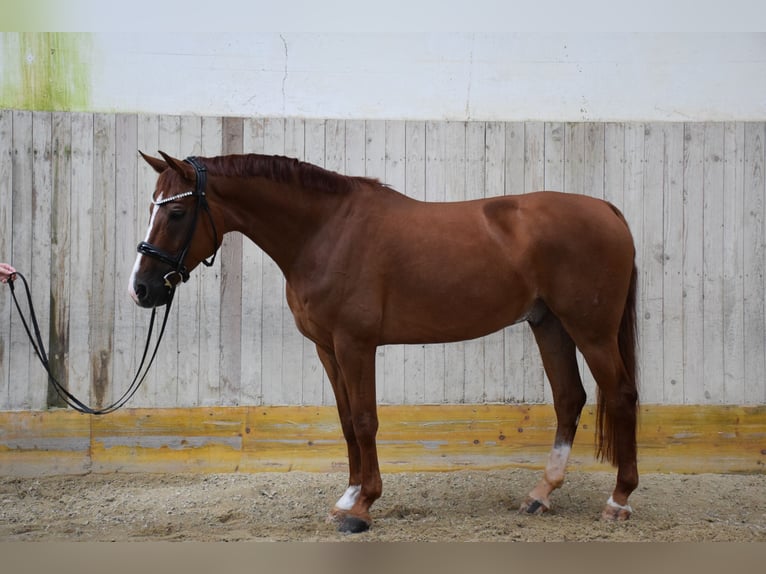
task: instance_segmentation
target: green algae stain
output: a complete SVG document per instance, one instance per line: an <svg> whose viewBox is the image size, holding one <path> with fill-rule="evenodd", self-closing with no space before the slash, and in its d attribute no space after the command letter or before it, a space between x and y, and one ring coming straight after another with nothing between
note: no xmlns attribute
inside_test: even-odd
<svg viewBox="0 0 766 574"><path fill-rule="evenodd" d="M48 111L87 111L90 100L92 39L90 34L80 33L13 33L7 32L2 34L2 47L0 51L0 108Z"/></svg>

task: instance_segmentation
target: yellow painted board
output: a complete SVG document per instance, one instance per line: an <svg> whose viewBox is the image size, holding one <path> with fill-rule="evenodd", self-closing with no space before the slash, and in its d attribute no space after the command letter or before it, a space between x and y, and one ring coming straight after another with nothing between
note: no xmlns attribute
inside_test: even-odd
<svg viewBox="0 0 766 574"><path fill-rule="evenodd" d="M72 411L57 410L42 412L0 412L0 475L36 476L43 474L74 474L86 472L90 469L90 417Z"/></svg>
<svg viewBox="0 0 766 574"><path fill-rule="evenodd" d="M301 470L326 472L347 470L346 450L335 407L230 407L151 409L130 409L97 418L64 411L0 413L0 475L64 474L75 472L249 472ZM539 468L545 464L557 424L551 405L461 405L383 406L379 408L378 448L382 471L432 471L518 467ZM639 434L639 468L641 472L766 472L766 407L642 405ZM611 467L594 459L594 407L589 405L584 409L570 464L573 469L607 470Z"/></svg>
<svg viewBox="0 0 766 574"><path fill-rule="evenodd" d="M237 472L242 449L242 441L246 409L238 407L221 408L137 409L130 409L92 419L92 467L95 472L118 471L126 472L139 471L178 472L203 470L207 472Z"/></svg>

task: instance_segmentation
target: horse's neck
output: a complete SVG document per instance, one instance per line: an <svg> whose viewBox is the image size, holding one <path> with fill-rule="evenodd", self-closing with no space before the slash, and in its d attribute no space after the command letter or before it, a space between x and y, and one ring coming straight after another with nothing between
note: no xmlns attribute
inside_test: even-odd
<svg viewBox="0 0 766 574"><path fill-rule="evenodd" d="M343 201L343 196L319 192L291 183L282 183L260 177L246 179L244 185L232 193L227 194L227 230L239 231L253 241L273 259L286 275L291 266L300 254L304 246L324 225L339 208Z"/></svg>

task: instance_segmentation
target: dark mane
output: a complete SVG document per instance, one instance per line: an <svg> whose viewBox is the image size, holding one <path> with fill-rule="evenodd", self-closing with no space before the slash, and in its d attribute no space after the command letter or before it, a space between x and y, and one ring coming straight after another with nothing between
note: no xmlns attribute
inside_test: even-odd
<svg viewBox="0 0 766 574"><path fill-rule="evenodd" d="M297 182L304 187L326 192L345 193L357 186L364 183L375 185L382 185L378 180L361 177L346 176L297 159L283 156L254 154L235 154L201 159L211 175L216 175L240 177L262 177L275 181L284 183Z"/></svg>

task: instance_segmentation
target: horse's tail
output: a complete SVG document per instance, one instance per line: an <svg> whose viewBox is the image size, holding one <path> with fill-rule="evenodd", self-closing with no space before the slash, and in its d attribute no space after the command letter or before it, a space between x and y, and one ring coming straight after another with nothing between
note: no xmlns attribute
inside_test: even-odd
<svg viewBox="0 0 766 574"><path fill-rule="evenodd" d="M617 464L615 448L617 442L615 417L631 417L635 420L638 414L638 383L636 354L637 350L636 300L637 294L637 269L634 261L627 295L618 332L618 346L623 369L618 384L617 395L613 397L605 397L601 390L598 391L596 420L597 450L597 458ZM607 408L607 400L617 401L621 404L629 404L633 412L616 412ZM613 207L616 213L625 221L620 211Z"/></svg>

